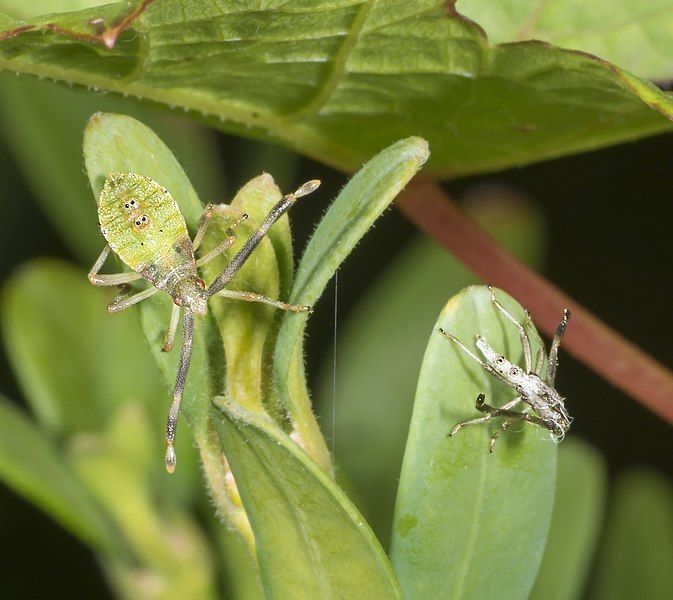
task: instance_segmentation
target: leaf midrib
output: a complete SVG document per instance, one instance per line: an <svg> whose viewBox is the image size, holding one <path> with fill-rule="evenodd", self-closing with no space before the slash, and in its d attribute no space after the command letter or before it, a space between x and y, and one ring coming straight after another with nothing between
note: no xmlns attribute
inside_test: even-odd
<svg viewBox="0 0 673 600"><path fill-rule="evenodd" d="M304 548L307 552L312 575L319 584L323 592L329 591L329 583L324 574L324 570L320 568L322 561L320 560L321 554L318 547L314 543L311 535L307 532L305 520L302 513L296 509L295 505L288 496L282 483L278 480L277 475L268 465L266 456L260 452L260 448L256 445L249 445L250 451L256 456L259 464L266 474L270 481L274 481L277 492L283 497L285 506L293 516L295 524L304 543ZM245 437L240 430L239 435L241 439L242 443L246 443Z"/></svg>
<svg viewBox="0 0 673 600"><path fill-rule="evenodd" d="M472 514L471 524L466 546L466 550L458 572L457 581L454 591L453 598L457 599L462 598L465 584L470 567L473 562L473 557L479 530L481 513L487 477L488 465L486 462L487 452L481 453L480 476L477 491L477 497Z"/></svg>
<svg viewBox="0 0 673 600"><path fill-rule="evenodd" d="M348 60L359 39L373 4L373 0L365 0L360 7L356 16L351 25L347 34L334 58L334 68L313 99L308 102L304 107L285 117L288 120L294 120L319 113L320 109L327 104L343 78Z"/></svg>

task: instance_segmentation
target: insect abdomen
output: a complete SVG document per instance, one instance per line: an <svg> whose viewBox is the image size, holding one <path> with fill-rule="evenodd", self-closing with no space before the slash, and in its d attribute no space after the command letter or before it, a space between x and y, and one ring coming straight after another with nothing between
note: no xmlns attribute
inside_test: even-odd
<svg viewBox="0 0 673 600"><path fill-rule="evenodd" d="M162 273L183 266L185 261L193 263L193 256L186 226L177 204L165 188L148 178L132 173L115 173L107 177L99 202L99 220L102 232L114 252L131 268L136 271L148 265L156 265Z"/></svg>

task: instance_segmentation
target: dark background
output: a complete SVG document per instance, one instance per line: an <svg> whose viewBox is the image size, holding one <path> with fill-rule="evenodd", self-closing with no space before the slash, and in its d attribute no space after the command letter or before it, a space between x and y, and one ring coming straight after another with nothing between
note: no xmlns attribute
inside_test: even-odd
<svg viewBox="0 0 673 600"><path fill-rule="evenodd" d="M535 201L547 221L548 244L545 275L575 299L669 368L673 368L673 316L670 311L673 286L670 275L672 207L673 135L669 134L604 150L449 183L446 188L458 199L477 183L489 182L513 185ZM95 560L87 549L44 515L0 484L0 597L8 598L61 597L109 598L109 594ZM632 464L652 466L672 476L673 437L671 428L564 353L558 381L575 419L572 429L599 449L608 462L611 476ZM0 287L15 267L32 258L47 255L76 261L32 197L10 155L0 141L4 197L0 210ZM339 318L345 320L362 290L418 232L398 211L388 211L342 268L344 285L339 286ZM335 194L344 182L344 176L312 161L301 159L295 183L314 177L322 178L326 195ZM324 208L308 202L292 215L296 246L302 248ZM315 375L332 342L331 336L312 335L307 344L308 373ZM21 396L0 345L0 391L18 400ZM324 297L312 323L313 331L332 331L331 299ZM232 189L254 174L241 173L229 184ZM234 158L222 167L226 173L237 172ZM221 135L224 154L233 140ZM62 589L54 589L54 581L63 581Z"/></svg>

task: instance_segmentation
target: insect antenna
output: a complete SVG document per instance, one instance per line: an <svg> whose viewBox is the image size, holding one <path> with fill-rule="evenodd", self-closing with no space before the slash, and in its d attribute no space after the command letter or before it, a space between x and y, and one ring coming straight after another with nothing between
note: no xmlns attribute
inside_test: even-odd
<svg viewBox="0 0 673 600"><path fill-rule="evenodd" d="M194 320L192 312L185 308L184 312L182 328L182 346L175 386L173 392L173 400L170 409L166 427L166 437L167 447L165 461L166 468L169 473L173 473L176 466L176 454L174 446L177 424L183 392L190 363L192 350L194 329Z"/></svg>
<svg viewBox="0 0 673 600"><path fill-rule="evenodd" d="M320 184L320 180L310 180L298 188L294 193L288 194L281 199L270 211L260 226L250 237L245 244L232 259L220 275L210 286L207 291L207 296L210 297L222 290L229 282L241 267L275 222L287 212L298 198L308 195L317 189Z"/></svg>
<svg viewBox="0 0 673 600"><path fill-rule="evenodd" d="M556 372L558 365L558 352L561 342L566 330L571 314L570 310L564 309L563 317L556 330L551 346L548 362L548 371L547 378L549 385L553 386L555 381Z"/></svg>

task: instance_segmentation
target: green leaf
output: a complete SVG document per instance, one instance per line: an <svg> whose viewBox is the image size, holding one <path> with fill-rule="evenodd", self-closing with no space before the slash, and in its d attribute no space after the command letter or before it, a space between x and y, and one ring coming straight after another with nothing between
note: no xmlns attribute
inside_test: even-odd
<svg viewBox="0 0 673 600"><path fill-rule="evenodd" d="M216 403L222 414L218 429L254 531L263 583L268 597L301 599L330 598L354 599L359 598L402 598L385 554L364 520L344 494L310 458L267 417L249 412L232 402L217 397Z"/></svg>
<svg viewBox="0 0 673 600"><path fill-rule="evenodd" d="M646 79L668 80L673 78L673 66L669 58L673 52L673 42L670 32L673 27L673 0L650 0L646 2L633 2L629 0L593 0L589 3L578 0L555 0L551 2L523 0L506 0L495 3L487 0L459 0L458 7L464 15L478 22L486 31L491 41L497 43L531 40L543 40L561 47L592 53L621 66Z"/></svg>
<svg viewBox="0 0 673 600"><path fill-rule="evenodd" d="M269 364L272 359L270 345L272 328L278 319L278 310L265 304L215 297L210 301L223 342L227 366L226 391L228 397L252 411L270 410L277 412L278 408L271 380ZM226 265L264 219L269 211L281 198L281 193L271 176L264 174L248 182L238 193L230 205L214 206L214 213L203 241L203 253L215 247L227 236L227 227L243 214L248 214L248 219L236 227L237 241L227 252L204 267L202 271L208 284L223 271ZM287 294L280 296L280 268L281 264L286 290L291 285L293 266L289 220L284 216L259 243L252 256L241 268L227 288L257 293L273 298L286 298Z"/></svg>
<svg viewBox="0 0 673 600"><path fill-rule="evenodd" d="M52 433L62 435L83 431L100 430L122 402L141 401L157 414L156 406L163 393L157 370L146 349L137 322L130 313L112 316L105 310L111 294L92 287L83 272L63 262L43 259L24 266L12 276L3 293L1 311L4 340L11 363L27 399L42 425Z"/></svg>
<svg viewBox="0 0 673 600"><path fill-rule="evenodd" d="M230 206L249 215L251 222L261 223L271 209L283 197L283 192L279 188L271 175L263 172L244 184L231 202ZM291 292L294 273L294 262L290 224L287 213L277 221L269 231L266 236L272 246L276 261L276 268L280 286L280 298L287 298Z"/></svg>
<svg viewBox="0 0 673 600"><path fill-rule="evenodd" d="M385 546L389 538L394 506L394 498L400 471L418 376L429 330L436 319L437 310L447 298L464 287L478 281L458 261L429 239L419 237L374 281L370 283L343 324L339 323L337 356L334 455L339 471L345 474L368 521ZM523 261L539 266L542 253L542 223L532 207L499 197L497 202L489 195L467 205L470 215L507 248ZM323 362L316 388L316 398L320 400L319 411L323 422L331 422L334 397L333 357L331 353Z"/></svg>
<svg viewBox="0 0 673 600"><path fill-rule="evenodd" d="M220 527L219 522L214 515L209 529L213 530L214 540L218 550L227 558L221 578L225 581L227 593L226 598L246 600L266 600L262 585L256 556L252 555L249 550L235 533L227 528Z"/></svg>
<svg viewBox="0 0 673 600"><path fill-rule="evenodd" d="M669 599L673 588L673 486L670 481L657 473L641 469L633 469L621 477L610 497L611 504L603 538L597 553L599 559L590 598L597 600L624 600L636 598L645 598L649 600Z"/></svg>
<svg viewBox="0 0 673 600"><path fill-rule="evenodd" d="M73 11L109 4L109 0L32 0L28 3L21 3L17 6L16 0L0 0L0 13L16 18L26 18L35 17L49 13L56 13L60 12Z"/></svg>
<svg viewBox="0 0 673 600"><path fill-rule="evenodd" d="M101 509L62 458L57 447L33 425L27 417L4 397L0 396L0 479L11 488L37 505L72 533L101 552L122 556L124 549L121 540Z"/></svg>
<svg viewBox="0 0 673 600"><path fill-rule="evenodd" d="M221 195L223 189L217 150L212 134L180 118L172 117L160 110L140 105L135 101L108 95L95 95L31 78L19 78L5 72L0 79L0 127L32 191L68 246L83 260L93 262L105 243L97 227L90 226L97 221L95 206L90 200L90 190L85 177L81 177L82 163L81 152L82 132L92 114L98 110L130 113L156 129L183 162L191 178L208 199L215 199Z"/></svg>
<svg viewBox="0 0 673 600"><path fill-rule="evenodd" d="M434 152L428 168L436 173L453 176L492 170L603 146L671 129L673 100L659 89L599 58L535 41L491 46L480 27L457 13L453 2L442 0L395 1L305 0L296 6L277 0L261 5L257 2L194 0L135 0L77 12L25 20L4 20L0 25L0 68L102 88L189 110L214 125L235 134L279 140L297 150L342 169L355 170L364 160L395 140L416 134L427 139Z"/></svg>
<svg viewBox="0 0 673 600"><path fill-rule="evenodd" d="M167 393L162 383L160 373L143 339L141 328L131 311L112 316L105 308L112 297L110 290L97 289L90 285L83 272L64 262L42 259L24 265L10 279L3 292L0 315L7 352L26 399L45 431L53 437L67 438L77 433L102 432L123 404L138 403L144 405L152 416L155 427L149 440L159 459L163 450L163 430L168 406ZM193 496L198 473L195 463L195 451L189 439L183 439L177 446L187 465L170 484L170 500L185 501ZM129 460L127 467L134 470L137 466Z"/></svg>
<svg viewBox="0 0 673 600"><path fill-rule="evenodd" d="M530 596L530 600L571 600L582 597L584 586L588 575L601 526L607 486L606 466L601 456L589 445L575 438L569 438L559 447L556 494L551 525L542 563Z"/></svg>
<svg viewBox="0 0 673 600"><path fill-rule="evenodd" d="M500 383L437 331L440 326L474 349L474 336L479 334L511 360L521 363L521 345L517 330L495 308L486 287L470 287L452 298L444 308L431 334L421 370L396 504L392 543L392 562L406 596L410 598L524 598L529 593L542 557L552 512L556 467L556 447L543 432L528 423L502 436L490 455L487 444L493 429L487 425L467 427L451 438L447 436L456 423L478 416L475 406L477 395L484 392L488 404L500 406L517 394ZM517 319L524 320L524 310L501 291L497 296Z"/></svg>
<svg viewBox="0 0 673 600"><path fill-rule="evenodd" d="M429 155L427 143L420 138L409 138L395 143L370 160L349 182L324 216L306 248L299 265L290 302L305 305L314 305L333 274L361 238L425 162ZM274 367L281 398L293 419L302 447L327 471L331 471L331 461L311 408L303 368L303 340L308 313L289 313L284 316L275 351Z"/></svg>
<svg viewBox="0 0 673 600"><path fill-rule="evenodd" d="M193 597L206 599L215 598L213 566L204 534L189 515L181 511L176 511L171 502L157 502L156 491L152 484L160 467L155 459L156 446L146 442L153 437L153 425L142 405L128 404L119 410L102 434L79 435L74 439L70 449L70 459L79 476L116 524L148 577L153 579L157 598ZM137 576L126 572L132 586Z"/></svg>

